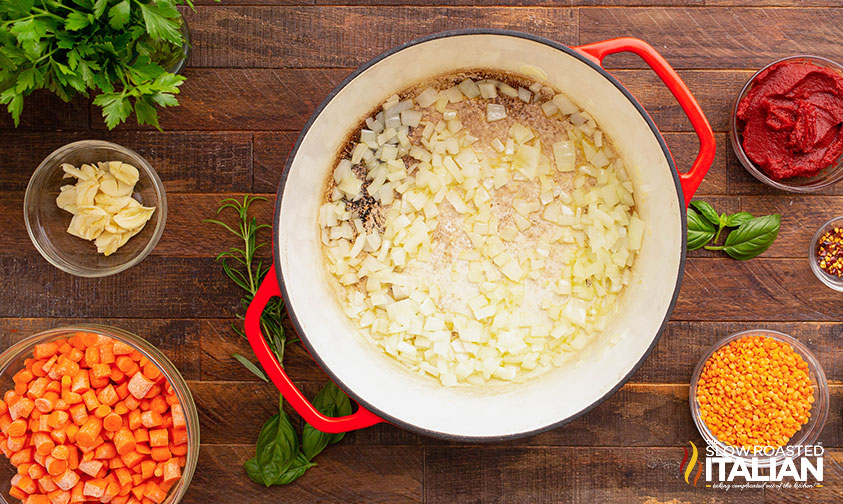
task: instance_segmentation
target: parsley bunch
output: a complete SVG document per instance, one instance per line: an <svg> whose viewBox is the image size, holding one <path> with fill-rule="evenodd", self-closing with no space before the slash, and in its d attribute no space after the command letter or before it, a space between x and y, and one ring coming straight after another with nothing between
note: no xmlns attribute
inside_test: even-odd
<svg viewBox="0 0 843 504"><path fill-rule="evenodd" d="M176 6L182 4L192 5L192 0L1 0L0 5L0 104L5 104L17 126L23 109L23 99L37 89L48 89L65 101L69 101L77 92L87 96L89 91L99 91L93 102L101 107L106 124L110 129L126 120L133 110L139 124L149 124L159 128L156 108L179 105L175 95L186 78L164 70L178 60L186 41L181 29L183 20Z"/></svg>

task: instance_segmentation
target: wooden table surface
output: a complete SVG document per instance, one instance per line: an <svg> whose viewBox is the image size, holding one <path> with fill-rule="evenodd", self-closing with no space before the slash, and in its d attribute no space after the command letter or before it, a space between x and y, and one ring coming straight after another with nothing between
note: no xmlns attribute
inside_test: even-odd
<svg viewBox="0 0 843 504"><path fill-rule="evenodd" d="M325 0L198 0L196 11L186 13L195 46L178 108L162 113L163 133L129 124L109 133L86 98L65 104L44 93L29 97L20 128L14 129L7 114L0 114L0 266L5 279L0 294L0 349L37 330L74 322L99 321L131 330L150 339L172 358L190 384L200 413L202 443L200 460L186 503L339 502L573 502L578 503L843 502L843 460L843 345L843 295L826 288L811 274L806 257L810 237L820 223L843 212L843 183L815 195L800 196L774 191L751 178L738 163L727 140L730 103L750 75L761 66L782 56L809 53L843 61L843 11L838 0L657 0L609 0L605 1L499 0L436 0L433 7L419 0ZM277 403L275 388L254 380L230 355L252 352L228 327L239 308L238 295L213 257L235 241L201 220L212 215L222 197L250 192L273 197L292 141L318 103L351 69L384 50L424 34L466 26L518 29L572 45L630 34L652 43L678 71L704 109L717 135L717 157L698 194L725 211L783 214L780 237L762 257L745 263L706 252L691 253L675 313L654 352L624 388L591 412L564 427L530 438L487 446L439 442L384 424L354 433L316 458L319 465L292 486L263 489L248 481L241 464L253 455L255 436ZM700 354L720 336L758 326L792 333L816 353L831 383L831 411L820 441L827 447L825 487L813 490L724 492L688 486L679 478L679 464L689 439L702 446L688 409L688 380ZM165 234L150 257L125 273L102 279L75 278L54 268L39 256L26 234L21 209L27 179L43 157L66 142L89 138L107 139L137 150L156 167L167 188L170 208ZM612 56L605 63L641 102L662 129L680 167L687 168L696 154L697 140L678 105L649 69L634 57ZM312 395L326 379L296 344L287 357L287 369ZM260 218L270 221L271 202L256 206Z"/></svg>

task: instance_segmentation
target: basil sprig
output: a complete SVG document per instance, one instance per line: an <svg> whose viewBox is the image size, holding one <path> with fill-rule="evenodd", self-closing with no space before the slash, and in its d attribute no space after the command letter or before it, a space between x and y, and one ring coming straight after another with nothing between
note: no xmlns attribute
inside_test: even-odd
<svg viewBox="0 0 843 504"><path fill-rule="evenodd" d="M731 257L738 260L746 260L754 258L765 251L776 239L780 228L781 218L779 214L768 215L760 217L754 217L748 212L739 212L729 215L725 213L718 214L712 205L704 201L694 200L687 212L688 233L687 248L690 251L705 247L706 250L722 250ZM723 245L716 245L722 231L728 228L736 228L729 233ZM713 240L714 245L708 245Z"/></svg>
<svg viewBox="0 0 843 504"><path fill-rule="evenodd" d="M337 443L344 437L344 433L332 434L322 432L307 424L302 428L301 447L288 414L283 409L283 398L279 398L279 412L268 419L262 428L256 444L256 456L248 460L244 465L248 477L256 483L269 487L275 485L285 485L291 483L303 475L308 469L318 465L310 460L323 451L326 446ZM337 417L350 415L352 411L351 400L330 380L320 391L314 399L313 404L319 411L327 416Z"/></svg>

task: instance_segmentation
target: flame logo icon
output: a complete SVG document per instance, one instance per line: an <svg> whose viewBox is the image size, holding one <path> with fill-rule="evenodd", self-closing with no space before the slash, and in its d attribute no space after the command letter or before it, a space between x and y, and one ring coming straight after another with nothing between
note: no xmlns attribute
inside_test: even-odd
<svg viewBox="0 0 843 504"><path fill-rule="evenodd" d="M684 456L680 466L680 476L684 476L684 481L688 484L696 487L702 471L702 466L701 462L698 462L698 450L694 443L689 441L692 448L690 460L688 460L689 456L687 447L683 448L684 452ZM696 464L697 470L692 483L689 479Z"/></svg>

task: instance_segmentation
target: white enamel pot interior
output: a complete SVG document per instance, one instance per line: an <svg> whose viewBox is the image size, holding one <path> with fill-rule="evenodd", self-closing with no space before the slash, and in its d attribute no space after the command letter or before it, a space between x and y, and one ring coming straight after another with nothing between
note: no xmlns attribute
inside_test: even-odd
<svg viewBox="0 0 843 504"><path fill-rule="evenodd" d="M605 71L572 49L535 36L510 32L471 32L440 34L406 44L367 63L339 85L314 114L295 145L278 192L274 229L275 263L286 306L304 344L328 375L360 404L389 422L433 436L466 440L495 440L535 433L562 424L587 411L621 387L652 349L673 309L684 265L685 204L672 160L658 130L634 98ZM332 173L336 154L357 124L391 95L434 76L477 67L520 74L525 63L543 69L551 86L564 92L589 113L620 150L634 185L637 211L646 224L643 245L633 271L633 281L625 290L617 312L598 343L585 348L574 361L525 383L482 387L443 387L437 380L411 373L357 333L333 294L323 262L317 215L327 177Z"/></svg>

